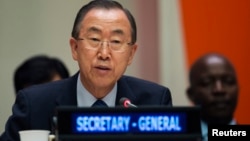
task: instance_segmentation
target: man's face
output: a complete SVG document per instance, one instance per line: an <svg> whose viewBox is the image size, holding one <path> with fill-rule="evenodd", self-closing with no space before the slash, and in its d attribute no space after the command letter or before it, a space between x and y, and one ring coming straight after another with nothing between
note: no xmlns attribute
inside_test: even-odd
<svg viewBox="0 0 250 141"><path fill-rule="evenodd" d="M73 59L79 62L78 63L80 68L81 80L84 85L88 90L92 92L99 89L103 89L108 91L112 89L117 80L122 76L126 69L132 62L133 57L136 51L137 47L136 45L128 45L131 41L131 27L129 22L124 12L118 9L93 9L88 12L82 22L79 37L84 40L77 40L72 37L70 41ZM112 49L111 50L111 45L118 44L119 42L123 49L117 51ZM93 50L93 42L99 42L99 45ZM101 95L97 97L102 97L105 95Z"/></svg>
<svg viewBox="0 0 250 141"><path fill-rule="evenodd" d="M238 94L238 85L236 76L235 72L230 64L221 58L215 57L210 57L205 60L198 65L200 66L195 69L197 69L193 80L193 85L190 92L193 98L193 102L197 105L202 106L201 112L203 118L208 118L205 120L216 119L223 119L232 117L237 104Z"/></svg>

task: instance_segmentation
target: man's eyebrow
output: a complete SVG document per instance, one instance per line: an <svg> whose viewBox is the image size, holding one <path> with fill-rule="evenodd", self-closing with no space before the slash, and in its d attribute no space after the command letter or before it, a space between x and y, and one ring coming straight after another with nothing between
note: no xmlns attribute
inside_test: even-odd
<svg viewBox="0 0 250 141"><path fill-rule="evenodd" d="M112 33L117 34L124 35L125 34L123 30L119 29L116 29L112 31Z"/></svg>
<svg viewBox="0 0 250 141"><path fill-rule="evenodd" d="M86 31L89 32L94 32L101 33L101 30L96 27L91 27Z"/></svg>
<svg viewBox="0 0 250 141"><path fill-rule="evenodd" d="M102 33L102 31L96 27L92 26L94 27L90 27L87 31L88 33L91 32ZM124 31L120 29L116 29L112 31L112 35L113 34L125 35Z"/></svg>

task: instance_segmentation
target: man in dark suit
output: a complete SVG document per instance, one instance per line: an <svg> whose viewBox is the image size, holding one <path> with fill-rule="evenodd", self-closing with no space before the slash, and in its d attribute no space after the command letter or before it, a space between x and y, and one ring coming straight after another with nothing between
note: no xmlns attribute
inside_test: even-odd
<svg viewBox="0 0 250 141"><path fill-rule="evenodd" d="M136 24L134 18L128 10L124 8L118 2L107 0L95 0L82 7L79 11L75 20L70 40L71 52L74 60L78 62L79 68L79 72L70 78L54 82L33 86L20 91L17 96L15 103L13 107L13 112L6 124L5 131L0 138L1 141L19 141L18 131L32 129L41 129L52 130L52 118L55 114L55 107L68 105L83 107L90 107L97 100L102 100L110 107L119 105L120 98L127 97L134 104L139 106L146 105L151 105L172 106L172 101L170 92L168 88L154 83L133 77L123 75L128 65L131 64L135 53L137 49L136 38Z"/></svg>
<svg viewBox="0 0 250 141"><path fill-rule="evenodd" d="M187 94L189 99L196 105L201 107L201 127L202 131L203 141L207 141L208 133L208 125L213 124L222 124L227 125L227 124L231 125L236 124L234 117L234 113L236 108L238 99L239 87L237 79L237 75L233 65L227 58L220 54L214 53L208 53L197 60L192 66L190 70L189 77L190 86L187 90Z"/></svg>

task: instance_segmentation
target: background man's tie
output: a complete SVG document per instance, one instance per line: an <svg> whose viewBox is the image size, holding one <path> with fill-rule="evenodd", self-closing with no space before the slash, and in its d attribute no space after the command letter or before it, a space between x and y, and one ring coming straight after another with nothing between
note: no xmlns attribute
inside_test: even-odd
<svg viewBox="0 0 250 141"><path fill-rule="evenodd" d="M93 107L108 107L108 106L105 102L101 100L97 100L92 106Z"/></svg>

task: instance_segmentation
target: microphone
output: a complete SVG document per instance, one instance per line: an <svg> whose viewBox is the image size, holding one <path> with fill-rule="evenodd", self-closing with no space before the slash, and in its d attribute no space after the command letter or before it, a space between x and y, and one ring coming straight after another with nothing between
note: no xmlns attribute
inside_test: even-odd
<svg viewBox="0 0 250 141"><path fill-rule="evenodd" d="M119 102L120 104L121 105L126 108L133 107L133 108L137 108L137 106L131 103L129 99L124 97L122 97Z"/></svg>

